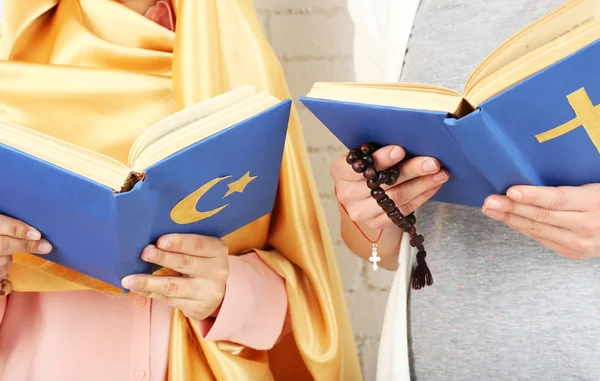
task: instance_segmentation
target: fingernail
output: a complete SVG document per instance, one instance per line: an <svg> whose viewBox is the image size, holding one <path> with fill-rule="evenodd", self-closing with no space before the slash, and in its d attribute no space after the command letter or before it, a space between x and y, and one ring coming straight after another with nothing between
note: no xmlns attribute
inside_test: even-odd
<svg viewBox="0 0 600 381"><path fill-rule="evenodd" d="M433 176L433 180L437 182L441 182L447 180L448 176L447 176L446 172L442 171Z"/></svg>
<svg viewBox="0 0 600 381"><path fill-rule="evenodd" d="M490 199L487 204L485 208L486 209L496 210L500 208L501 207L501 203L497 200L493 199Z"/></svg>
<svg viewBox="0 0 600 381"><path fill-rule="evenodd" d="M38 231L34 229L29 229L26 235L28 240L36 241L40 239L41 237L41 233Z"/></svg>
<svg viewBox="0 0 600 381"><path fill-rule="evenodd" d="M144 258L147 260L151 260L155 259L157 254L155 249L151 246L147 247L144 253Z"/></svg>
<svg viewBox="0 0 600 381"><path fill-rule="evenodd" d="M41 242L38 246L38 251L41 253L49 253L52 249L52 245L46 242Z"/></svg>
<svg viewBox="0 0 600 381"><path fill-rule="evenodd" d="M390 153L390 158L393 160L398 160L402 158L404 154L403 150L399 147L394 147Z"/></svg>
<svg viewBox="0 0 600 381"><path fill-rule="evenodd" d="M137 285L137 281L135 277L125 277L124 279L123 277L122 284L123 286L130 289L135 287Z"/></svg>
<svg viewBox="0 0 600 381"><path fill-rule="evenodd" d="M522 194L520 191L516 190L510 190L507 194L508 197L515 200L519 200L522 199Z"/></svg>
<svg viewBox="0 0 600 381"><path fill-rule="evenodd" d="M424 163L422 167L424 171L428 172L432 172L438 169L437 166L437 165L433 159L429 159Z"/></svg>
<svg viewBox="0 0 600 381"><path fill-rule="evenodd" d="M171 245L171 244L170 240L166 239L162 238L164 239L159 240L158 245L159 248L162 249L166 249L170 247Z"/></svg>

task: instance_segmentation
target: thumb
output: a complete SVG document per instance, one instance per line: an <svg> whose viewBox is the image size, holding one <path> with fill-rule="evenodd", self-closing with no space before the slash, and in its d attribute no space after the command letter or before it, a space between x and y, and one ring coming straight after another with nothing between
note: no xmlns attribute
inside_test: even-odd
<svg viewBox="0 0 600 381"><path fill-rule="evenodd" d="M375 166L377 170L383 170L391 167L400 162L406 155L406 151L402 147L395 145L390 145L381 148L373 154L373 158L375 162Z"/></svg>

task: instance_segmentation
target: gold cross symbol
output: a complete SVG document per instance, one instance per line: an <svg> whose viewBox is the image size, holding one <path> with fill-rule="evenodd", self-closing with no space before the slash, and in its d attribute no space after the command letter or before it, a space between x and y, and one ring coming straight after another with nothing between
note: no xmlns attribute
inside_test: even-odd
<svg viewBox="0 0 600 381"><path fill-rule="evenodd" d="M581 88L567 96L569 102L577 117L562 125L542 133L536 135L536 139L541 143L557 138L579 127L583 127L586 131L591 141L600 153L600 105L593 105L585 89Z"/></svg>

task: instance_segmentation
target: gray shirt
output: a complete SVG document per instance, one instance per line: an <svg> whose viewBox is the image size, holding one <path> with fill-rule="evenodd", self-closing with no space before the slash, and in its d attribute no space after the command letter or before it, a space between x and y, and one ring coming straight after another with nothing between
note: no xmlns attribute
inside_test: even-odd
<svg viewBox="0 0 600 381"><path fill-rule="evenodd" d="M600 260L574 261L566 259L532 240L483 215L479 209L430 202L418 211L418 231L426 238L427 260L434 278L434 286L410 293L409 316L411 366L414 380L423 381L529 380L600 381ZM460 91L466 80L482 59L509 36L562 3L558 0L422 0L408 47L401 81L436 83Z"/></svg>

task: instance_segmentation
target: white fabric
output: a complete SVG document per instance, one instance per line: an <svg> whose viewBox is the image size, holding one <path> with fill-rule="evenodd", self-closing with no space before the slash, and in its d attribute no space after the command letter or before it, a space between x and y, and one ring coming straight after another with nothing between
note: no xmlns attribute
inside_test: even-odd
<svg viewBox="0 0 600 381"><path fill-rule="evenodd" d="M355 27L354 44L354 56L355 82L396 82L400 80L406 49L420 0L348 0L348 9ZM410 284L410 276L412 269L412 251L408 235L404 233L399 256L399 265L388 298L379 347L376 381L410 381L410 373L408 351L408 325L407 318L408 306L407 301Z"/></svg>
<svg viewBox="0 0 600 381"><path fill-rule="evenodd" d="M409 234L404 233L402 240L398 263L399 263L388 298L380 340L377 367L376 381L410 381L410 374L408 344L407 305L408 291L411 283L412 259L413 251L410 242Z"/></svg>
<svg viewBox="0 0 600 381"><path fill-rule="evenodd" d="M408 41L416 13L419 6L420 0L348 0L348 9L355 27L354 38L354 61L356 82L395 82L399 80Z"/></svg>

